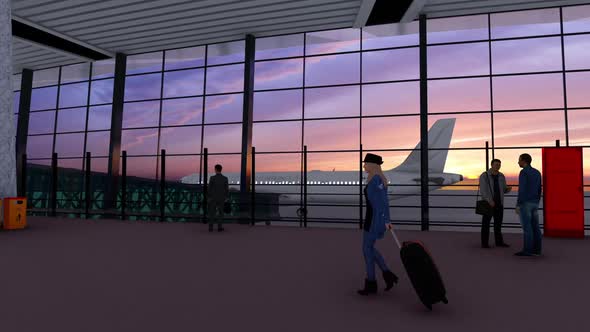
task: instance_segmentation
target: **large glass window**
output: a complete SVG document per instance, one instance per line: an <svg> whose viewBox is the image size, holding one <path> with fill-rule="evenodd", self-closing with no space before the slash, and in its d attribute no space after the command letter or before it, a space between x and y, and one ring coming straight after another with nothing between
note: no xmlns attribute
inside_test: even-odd
<svg viewBox="0 0 590 332"><path fill-rule="evenodd" d="M471 16L431 19L427 23L427 40L429 44L438 43L461 42L465 41L482 40L488 39L489 34L488 29L488 19L487 15L475 15Z"/></svg>
<svg viewBox="0 0 590 332"><path fill-rule="evenodd" d="M420 97L427 99L430 219L434 224L473 223L472 207L479 174L487 169L486 157L503 159L503 171L510 183L516 183L519 169L515 161L522 152L533 154L533 165L540 169L541 147L554 145L556 140L590 150L588 121L590 65L586 51L590 45L590 6L584 5L431 19L427 19L427 96L420 96L419 23L414 22L256 38L252 144L256 149L256 170L261 192L282 193L263 202L275 218L296 217L299 208L304 145L308 148L309 218L315 220L347 220L358 213L359 176L365 176L359 166L360 150L383 155L386 174L394 184L390 193L394 221L417 222L420 218ZM195 183L203 180L203 148L209 148L208 171L212 175L215 163L222 164L234 187L240 180L244 99L245 40L129 55L125 80L122 147L129 155L127 175L155 180L159 177L161 148L167 150L166 181ZM52 151L59 154L61 166L82 169L85 151L98 158L92 169L107 170L114 82L114 59L34 71L27 151L33 165L49 165ZM14 113L18 110L19 92L15 86ZM585 176L590 184L590 167L585 168ZM518 222L511 216L506 223ZM513 192L507 198L513 204Z"/></svg>
<svg viewBox="0 0 590 332"><path fill-rule="evenodd" d="M541 162L540 147L554 146L557 139L563 145L569 133L569 143L585 146L587 129L584 124L585 109L570 109L589 107L586 89L590 79L586 72L590 67L586 56L589 6L563 7L563 25L566 36L561 36L560 8L530 10L428 20L428 86L429 160L431 216L431 222L446 224L461 222L472 223L472 195L476 193L479 174L489 168L484 159L494 157L503 160L502 170L511 184L516 184L520 170L516 162L520 154L527 152L533 155L533 165L540 169ZM510 217L504 223L517 225L517 218ZM507 195L508 204L514 204L514 193ZM481 78L449 78L473 75L482 76ZM564 42L565 58L562 58L562 37ZM486 141L490 148L488 152L484 149ZM563 107L568 107L567 118ZM563 62L567 73L563 73ZM583 33L573 35L567 33Z"/></svg>
<svg viewBox="0 0 590 332"><path fill-rule="evenodd" d="M420 97L419 82L404 82L402 83L391 83L379 84L363 85L362 90L362 112L363 116L393 115L402 114L420 114Z"/></svg>
<svg viewBox="0 0 590 332"><path fill-rule="evenodd" d="M309 218L316 220L334 220L351 222L350 217L357 214L359 175L359 149L362 142L364 150L384 155L384 166L390 170L402 162L419 142L419 59L417 23L367 27L361 31L357 29L345 29L257 39L253 142L256 149L256 168L259 190L284 194L279 199L279 213L281 220L295 219L300 197L299 182L303 165L301 150L307 145ZM416 221L416 213L393 218ZM402 204L419 205L419 199Z"/></svg>
<svg viewBox="0 0 590 332"><path fill-rule="evenodd" d="M491 106L490 101L490 83L489 78L484 78L455 79L437 80L428 81L428 109L430 113L435 113L479 111L489 111Z"/></svg>
<svg viewBox="0 0 590 332"><path fill-rule="evenodd" d="M336 87L307 89L305 92L305 119L336 117L355 117L360 115L360 86L345 86L343 87Z"/></svg>
<svg viewBox="0 0 590 332"><path fill-rule="evenodd" d="M500 38L506 38L521 37L543 35L560 34L560 16L558 7L550 9L530 10L491 14L491 37L495 39Z"/></svg>
<svg viewBox="0 0 590 332"><path fill-rule="evenodd" d="M223 153L241 153L241 129L243 102L244 76L244 40L210 45L191 47L137 55L128 57L123 122L122 148L131 156L143 156L132 158L128 172L131 176L159 178L160 152L163 148L167 152L166 171L167 181L177 182L186 180L192 183L201 178L202 150L207 147L210 154ZM147 170L139 167L142 161L147 162ZM209 159L211 165L212 156Z"/></svg>
<svg viewBox="0 0 590 332"><path fill-rule="evenodd" d="M495 146L500 147L525 147L554 146L556 140L565 141L565 115L563 111L548 111L544 112L527 112L505 113L498 113L494 115L494 134Z"/></svg>
<svg viewBox="0 0 590 332"><path fill-rule="evenodd" d="M564 104L563 91L563 79L561 74L540 74L536 75L513 76L497 77L493 77L493 86L494 110L500 110L540 109L547 108L563 108Z"/></svg>
<svg viewBox="0 0 590 332"><path fill-rule="evenodd" d="M297 57L303 55L304 45L304 34L293 34L295 35L290 35L274 37L260 38L256 38L256 52L255 56L256 60L290 57Z"/></svg>
<svg viewBox="0 0 590 332"><path fill-rule="evenodd" d="M110 140L111 116L114 75L114 59L91 63L83 63L41 70L33 72L33 85L27 142L28 174L32 175L27 191L34 208L47 208L47 201L43 199L39 200L32 198L44 196L50 187L36 185L34 175L44 173L51 164L52 153L57 153L59 172L58 197L66 197L57 201L58 209L82 208L83 200L82 196L83 190L82 172L86 166L85 159L87 151L92 154L91 171L97 176L90 181L100 188L107 170Z"/></svg>
<svg viewBox="0 0 590 332"><path fill-rule="evenodd" d="M548 38L539 38L519 40L497 41L492 43L492 66L494 74L515 73L533 72L554 71L558 71L562 69L561 52L561 37L550 37Z"/></svg>
<svg viewBox="0 0 590 332"><path fill-rule="evenodd" d="M368 26L362 29L362 50L389 48L394 47L417 46L419 43L419 25L417 21L403 24L386 24L382 25Z"/></svg>
<svg viewBox="0 0 590 332"><path fill-rule="evenodd" d="M196 46L198 47L185 48L165 51L165 70L183 69L188 68L201 67L205 65L206 47L204 46Z"/></svg>
<svg viewBox="0 0 590 332"><path fill-rule="evenodd" d="M352 51L358 51L360 48L360 29L340 29L338 30L334 30L315 32L306 34L306 55L322 54L329 53L338 53Z"/></svg>
<svg viewBox="0 0 590 332"><path fill-rule="evenodd" d="M419 79L419 48L409 48L407 49L401 49L367 52L363 53L363 73L362 77L364 82L393 81Z"/></svg>
<svg viewBox="0 0 590 332"><path fill-rule="evenodd" d="M352 54L331 55L306 58L305 71L305 82L306 86L314 86L331 85L344 84L359 83L360 79L360 54L356 53Z"/></svg>
<svg viewBox="0 0 590 332"><path fill-rule="evenodd" d="M463 44L436 46L428 46L428 78L443 77L470 76L477 75L485 75L489 74L489 47L488 43L471 43L467 44Z"/></svg>

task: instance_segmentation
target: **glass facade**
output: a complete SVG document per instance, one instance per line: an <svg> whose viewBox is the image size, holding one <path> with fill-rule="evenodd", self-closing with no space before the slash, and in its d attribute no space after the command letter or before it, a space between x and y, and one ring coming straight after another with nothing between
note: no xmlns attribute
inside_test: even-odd
<svg viewBox="0 0 590 332"><path fill-rule="evenodd" d="M256 151L257 190L275 195L280 205L273 216L298 221L297 209L303 202L303 176L307 177L308 220L358 223L359 216L360 155L370 152L384 156L383 170L411 170L410 181L391 175L392 220L417 225L421 221L420 180L420 128L421 112L419 23L405 23L257 38L255 43L252 141ZM517 184L519 153L532 154L534 166L541 170L541 147L556 145L583 146L586 157L584 172L586 185L590 186L590 102L584 89L590 82L590 62L585 52L590 44L590 5L431 19L426 21L427 91L427 115L429 146L430 223L435 225L480 223L473 211L478 176L487 168L486 159L498 158L503 161L502 169L510 184ZM204 147L208 149L208 174L212 174L214 164L221 163L237 191L240 178L244 97L245 40L127 56L123 112L122 149L128 152L127 175L155 181L160 177L160 150L166 149L166 181L172 183L202 183ZM93 152L93 171L107 172L114 74L113 60L38 70L34 72L27 152L31 164L48 165L53 151L59 154L59 167L83 169L84 152ZM436 135L436 128L452 122L453 133L448 142ZM506 223L517 225L516 215L506 213ZM508 195L507 208L514 207L515 193ZM303 174L304 146L307 150L307 174ZM464 179L443 182L456 174ZM15 113L19 93L15 88Z"/></svg>
<svg viewBox="0 0 590 332"><path fill-rule="evenodd" d="M223 160L232 160L226 166L228 171L239 172L239 158L241 150L241 126L242 120L244 61L244 41L226 43L128 56L125 87L125 97L121 149L128 152L128 175L156 179L160 177L160 150L165 149L167 154L166 181L178 181L183 177L195 173L200 174L201 170L203 147L209 147L210 161Z"/></svg>
<svg viewBox="0 0 590 332"><path fill-rule="evenodd" d="M110 141L110 131L114 69L114 63L112 59L99 62L91 63L84 63L37 71L33 72L33 89L31 95L31 105L29 119L27 147L27 157L30 164L47 165L51 164L52 153L58 153L58 163L59 167L81 170L85 168L84 157L87 152L91 152L93 157L91 170L105 172L108 164L108 149ZM101 71L101 75L95 75L96 71Z"/></svg>

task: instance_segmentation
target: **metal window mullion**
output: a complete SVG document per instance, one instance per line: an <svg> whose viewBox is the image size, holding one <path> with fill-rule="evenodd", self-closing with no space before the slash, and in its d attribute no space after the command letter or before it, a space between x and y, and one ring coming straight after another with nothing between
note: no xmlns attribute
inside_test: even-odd
<svg viewBox="0 0 590 332"><path fill-rule="evenodd" d="M359 204L359 227L362 231L363 227L363 200L362 202L363 194L363 185L362 181L363 173L362 165L363 143L362 137L364 120L363 119L363 109L362 105L363 99L363 48L363 40L362 29L363 28L359 29L360 33L360 62L359 66L360 70L359 101L359 158L359 182L358 186Z"/></svg>
<svg viewBox="0 0 590 332"><path fill-rule="evenodd" d="M201 140L200 159L199 182L200 184L204 183L203 175L204 175L203 167L207 167L207 165L204 165L203 150L204 152L204 141L205 119L205 109L207 93L207 89L206 88L207 84L208 62L208 55L209 47L207 44L205 47L205 58L204 63L205 67L204 70L204 79L202 96L201 119Z"/></svg>
<svg viewBox="0 0 590 332"><path fill-rule="evenodd" d="M52 153L55 153L56 137L58 118L59 109L60 93L62 68L60 65L58 73L58 83L57 88L56 103L54 119L53 142L52 145ZM59 155L58 158L59 160Z"/></svg>
<svg viewBox="0 0 590 332"><path fill-rule="evenodd" d="M300 152L301 150L300 159L300 208L302 208L304 204L304 181L305 175L303 174L304 170L304 160L305 156L303 150L304 152L305 138L305 105L306 83L306 66L307 56L306 52L307 50L306 45L307 37L307 33L303 33L303 60L302 83L302 93L301 126L301 139ZM307 215L307 211L303 211L304 214Z"/></svg>
<svg viewBox="0 0 590 332"><path fill-rule="evenodd" d="M255 75L255 37L252 35L247 35L245 45L244 80L242 118L241 152L240 187L240 192L244 194L250 191L250 186L252 170L252 152L251 154L253 131L253 106Z"/></svg>
<svg viewBox="0 0 590 332"><path fill-rule="evenodd" d="M494 101L493 88L493 74L492 51L491 28L491 15L489 14L487 15L488 23L488 34L489 42L488 40L489 54L489 82L490 86L489 87L490 95L491 129L491 143L492 159L496 158L495 157L495 142L494 119L494 106L493 99ZM487 169L487 162L486 167Z"/></svg>
<svg viewBox="0 0 590 332"><path fill-rule="evenodd" d="M110 134L108 167L109 185L105 194L104 205L106 209L115 208L116 206L117 195L119 190L119 169L121 158L121 148L122 130L125 89L126 73L126 62L127 56L122 53L116 53L115 69L113 83L113 99L112 104Z"/></svg>
<svg viewBox="0 0 590 332"><path fill-rule="evenodd" d="M157 131L158 131L158 136L156 150L156 181L160 178L159 174L160 166L160 157L161 159L160 150L161 127L162 113L163 96L164 82L164 68L166 52L162 52L162 58L160 76L161 74L161 80L160 95L158 100L159 104L159 115Z"/></svg>
<svg viewBox="0 0 590 332"><path fill-rule="evenodd" d="M18 183L17 189L19 189L18 196L21 197L26 193L26 188L20 186L23 182L22 176L26 176L26 169L23 175L22 169L27 166L23 164L23 157L27 152L27 147L29 124L30 109L32 92L33 71L29 69L22 69L21 79L20 96L19 105L16 138L16 166L17 164L16 171Z"/></svg>
<svg viewBox="0 0 590 332"><path fill-rule="evenodd" d="M563 8L561 7L559 8L560 14L560 18L561 46L562 68L563 91L564 103L565 132L566 146L569 146L569 124L568 113L567 90L567 81L565 59L565 47L563 25Z"/></svg>
<svg viewBox="0 0 590 332"><path fill-rule="evenodd" d="M91 78L92 74L93 63L90 63L89 67L88 78L88 87L86 105L86 112L84 132L83 131L84 137L83 149L82 162L82 169L85 173L85 178L86 180L86 172L91 172L91 169L87 169L87 164L88 164L86 152L87 150L88 121L89 113L92 82ZM86 218L88 218L88 214L89 206L88 202L90 202L89 197L87 197L87 194L90 193L91 188L87 188L89 181L85 181L83 186L84 190L85 200Z"/></svg>
<svg viewBox="0 0 590 332"><path fill-rule="evenodd" d="M429 153L428 148L428 100L427 96L428 90L427 67L427 21L426 17L423 13L419 19L420 51L420 138L421 136L420 145L421 148L420 153L421 157L420 160L421 166L420 170L421 186L421 230L426 232L429 228L429 210L428 163L428 157Z"/></svg>
<svg viewBox="0 0 590 332"><path fill-rule="evenodd" d="M90 101L92 84L92 80L90 79L88 81L87 103L86 101L86 116L85 121L83 151L83 164L82 169L85 170L86 164L86 160L85 162L86 157L87 147L88 123L90 105ZM92 73L93 63L91 62L89 66L89 79L90 77L91 78Z"/></svg>

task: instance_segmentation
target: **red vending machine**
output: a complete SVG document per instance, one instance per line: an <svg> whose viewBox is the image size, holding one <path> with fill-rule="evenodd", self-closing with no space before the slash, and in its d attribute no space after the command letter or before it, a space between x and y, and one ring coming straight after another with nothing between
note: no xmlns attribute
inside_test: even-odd
<svg viewBox="0 0 590 332"><path fill-rule="evenodd" d="M542 149L543 181L544 227L544 232L545 236L554 237L567 237L584 238L584 207L583 174L583 151L581 147L550 147Z"/></svg>

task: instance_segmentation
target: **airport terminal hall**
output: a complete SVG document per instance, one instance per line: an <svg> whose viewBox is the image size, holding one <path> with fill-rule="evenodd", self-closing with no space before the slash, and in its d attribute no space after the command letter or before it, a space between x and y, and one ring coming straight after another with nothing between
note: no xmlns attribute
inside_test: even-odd
<svg viewBox="0 0 590 332"><path fill-rule="evenodd" d="M452 332L590 332L588 313L590 262L590 0L0 0L0 332L267 332L447 331Z"/></svg>

